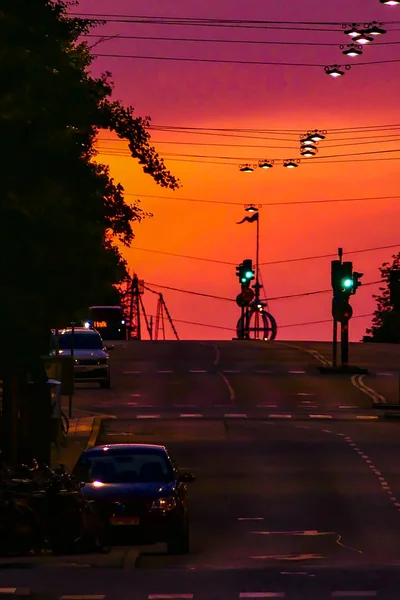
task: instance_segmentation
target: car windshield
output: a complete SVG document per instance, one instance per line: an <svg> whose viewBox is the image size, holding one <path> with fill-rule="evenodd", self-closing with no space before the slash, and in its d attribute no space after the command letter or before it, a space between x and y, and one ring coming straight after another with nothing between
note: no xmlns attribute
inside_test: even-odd
<svg viewBox="0 0 400 600"><path fill-rule="evenodd" d="M101 453L92 453L83 457L76 467L76 474L82 481L89 482L98 481L104 483L140 483L153 482L162 483L169 482L174 480L174 473L167 456L162 452L141 450L134 451L124 451L108 453L107 451L101 451Z"/></svg>
<svg viewBox="0 0 400 600"><path fill-rule="evenodd" d="M85 333L75 332L74 334L73 345L74 349L79 350L94 350L103 349L104 345L100 335L90 332ZM59 342L59 350L70 350L71 348L72 336L70 332L60 333L58 338ZM53 336L53 346L55 349L55 339Z"/></svg>

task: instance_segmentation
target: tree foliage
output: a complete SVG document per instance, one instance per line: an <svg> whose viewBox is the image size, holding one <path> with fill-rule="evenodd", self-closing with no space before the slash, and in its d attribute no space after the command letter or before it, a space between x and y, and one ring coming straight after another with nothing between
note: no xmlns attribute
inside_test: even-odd
<svg viewBox="0 0 400 600"><path fill-rule="evenodd" d="M389 282L390 272L393 269L400 269L400 253L392 256L392 262L387 262L383 263L380 269L381 278L384 284L379 288L380 294L374 295L377 305L372 321L372 326L366 331L369 336L365 338L365 341L387 343L400 343L400 326L399 319L390 302Z"/></svg>
<svg viewBox="0 0 400 600"><path fill-rule="evenodd" d="M111 178L108 167L96 161L95 140L100 129L112 131L128 142L132 156L160 186L176 189L180 183L167 169L152 145L148 129L151 119L135 116L134 109L111 100L112 86L109 72L97 78L89 74L93 58L86 42L79 41L96 23L67 15L69 3L59 0L4 0L0 9L0 55L3 85L0 94L0 133L3 146L0 186L0 293L2 300L0 327L19 322L25 327L50 327L70 321L76 310L96 302L110 292L110 286L122 281L126 275L126 264L114 241L129 246L134 237L133 224L148 216L137 203L130 205L124 201L123 187Z"/></svg>

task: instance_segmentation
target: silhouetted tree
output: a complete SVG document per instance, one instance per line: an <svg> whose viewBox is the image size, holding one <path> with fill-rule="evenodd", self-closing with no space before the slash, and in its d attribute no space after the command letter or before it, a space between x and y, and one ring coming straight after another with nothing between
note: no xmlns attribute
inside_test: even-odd
<svg viewBox="0 0 400 600"><path fill-rule="evenodd" d="M135 116L133 109L111 100L112 86L109 72L95 79L89 71L93 58L86 42L79 40L96 24L85 19L70 17L67 10L70 4L61 0L3 0L0 9L0 48L1 70L0 113L0 137L2 145L0 197L0 380L13 373L14 381L27 381L28 374L44 386L46 379L40 357L48 348L49 329L71 320L78 309L94 304L126 276L126 264L114 240L129 246L134 236L132 224L146 216L137 203L129 205L125 202L122 187L111 178L107 167L96 162L95 139L100 130L107 129L128 141L131 155L160 186L176 189L180 183L166 168L162 160L151 145L148 130L150 119Z"/></svg>
<svg viewBox="0 0 400 600"><path fill-rule="evenodd" d="M368 336L364 337L364 341L370 342L393 343L400 343L400 326L399 315L394 311L390 302L389 285L389 276L391 269L400 269L400 252L396 255L393 255L391 263L387 262L383 263L380 269L381 277L384 285L379 288L380 294L374 295L377 305L372 321L372 326L367 331Z"/></svg>

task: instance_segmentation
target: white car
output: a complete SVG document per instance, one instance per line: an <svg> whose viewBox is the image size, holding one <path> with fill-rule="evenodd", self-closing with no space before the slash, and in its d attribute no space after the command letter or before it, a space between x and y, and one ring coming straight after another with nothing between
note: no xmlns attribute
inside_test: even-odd
<svg viewBox="0 0 400 600"><path fill-rule="evenodd" d="M101 388L110 388L111 383L108 351L113 349L114 345L105 346L105 345L98 331L91 329L76 327L72 335L72 328L63 329L59 331L58 340L58 345L55 334L53 337L53 355L57 346L60 355L71 356L72 351L75 360L74 365L74 377L76 381L98 382Z"/></svg>

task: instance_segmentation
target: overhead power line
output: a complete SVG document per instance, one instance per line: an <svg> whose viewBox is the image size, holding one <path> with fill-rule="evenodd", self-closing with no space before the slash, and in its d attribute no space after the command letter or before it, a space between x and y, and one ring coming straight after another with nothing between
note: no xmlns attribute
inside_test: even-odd
<svg viewBox="0 0 400 600"><path fill-rule="evenodd" d="M255 65L260 66L285 66L305 68L323 68L327 65L320 63L285 62L279 61L256 61L228 59L203 58L197 57L185 57L157 56L144 55L122 54L93 53L94 57L144 60L165 61L210 63L221 64ZM351 68L356 68L364 66L400 63L400 59L389 59L385 60L368 61L353 63Z"/></svg>
<svg viewBox="0 0 400 600"><path fill-rule="evenodd" d="M176 37L146 36L126 35L117 34L104 41L110 41L127 39L149 41L166 41L171 42L200 43L212 43L248 45L277 45L282 46L286 45L291 46L306 46L311 47L316 46L333 47L337 48L339 43L325 42L309 42L289 41L281 40L277 41L261 40L250 40L234 39L198 38ZM374 46L377 47L387 45L400 45L400 41L380 42ZM84 37L93 38L103 38L103 34L88 34Z"/></svg>
<svg viewBox="0 0 400 600"><path fill-rule="evenodd" d="M235 302L235 299L228 297L223 297L218 295L201 292L168 286L160 284L146 282L147 285L169 290L203 297L207 297L212 299L233 302ZM322 290L319 290L304 292L272 297L267 298L268 301L283 300L309 296L314 295L318 295L332 292L332 289L326 289ZM362 289L368 286L374 285L385 282L382 280L377 280L375 281L362 283Z"/></svg>
<svg viewBox="0 0 400 600"><path fill-rule="evenodd" d="M394 195L392 196L368 197L316 200L304 200L294 201L272 202L267 202L263 203L263 206L283 206L301 204L322 204L326 203L349 202L372 201L400 199L400 195ZM179 198L174 196L150 195L149 194L133 193L124 192L124 196L133 196L137 198L151 198L172 201L197 202L201 203L237 206L243 207L243 202L236 202L212 200L188 198Z"/></svg>
<svg viewBox="0 0 400 600"><path fill-rule="evenodd" d="M233 327L228 327L219 325L209 324L179 319L174 318L174 321L181 323L208 328L224 330L233 332L237 329ZM283 324L278 326L279 329L315 325L327 323L331 323L333 319L320 319L322 320L308 321L289 324ZM355 315L351 318L355 319L366 318L371 318L373 315L373 313L366 313L368 314Z"/></svg>
<svg viewBox="0 0 400 600"><path fill-rule="evenodd" d="M133 250L153 253L187 259L209 262L231 266L235 266L237 263L215 259L194 256L176 253L154 249L144 248L133 246ZM318 259L322 259L336 257L336 252L331 254L317 255L305 257L299 257L265 262L261 262L259 266L270 265L274 265ZM350 251L346 251L346 255L349 254L361 253L375 251L400 247L400 242L399 244L389 245L370 248L360 249Z"/></svg>

